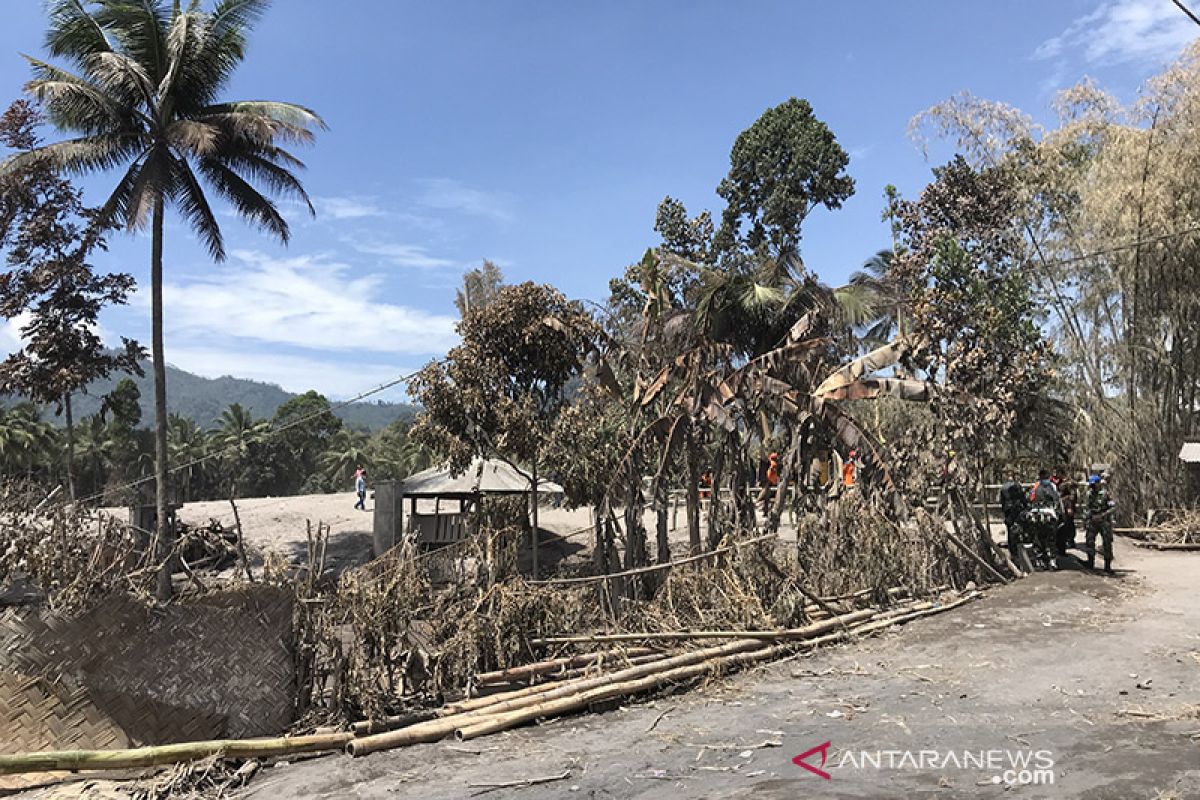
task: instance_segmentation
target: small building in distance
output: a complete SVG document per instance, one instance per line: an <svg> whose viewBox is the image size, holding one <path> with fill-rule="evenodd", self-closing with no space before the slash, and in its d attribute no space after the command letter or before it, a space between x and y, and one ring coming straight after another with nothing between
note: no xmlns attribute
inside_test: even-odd
<svg viewBox="0 0 1200 800"><path fill-rule="evenodd" d="M377 557L407 536L420 545L449 544L466 538L469 534L467 522L468 515L486 495L528 495L531 491L531 477L505 461L497 459L475 459L464 472L456 476L445 466L434 467L415 474L402 481L382 481L375 485L374 536L374 550ZM539 494L561 494L564 490L557 484L540 478ZM405 522L405 500L408 516Z"/></svg>

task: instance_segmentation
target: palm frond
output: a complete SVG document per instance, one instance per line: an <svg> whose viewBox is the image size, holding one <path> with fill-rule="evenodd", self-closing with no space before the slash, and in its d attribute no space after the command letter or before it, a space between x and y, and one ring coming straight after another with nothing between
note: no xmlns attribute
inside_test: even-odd
<svg viewBox="0 0 1200 800"><path fill-rule="evenodd" d="M163 202L172 195L172 156L165 147L157 146L147 150L137 174L134 178L126 193L123 216L125 222L128 227L135 230L142 229L154 208L155 202Z"/></svg>
<svg viewBox="0 0 1200 800"><path fill-rule="evenodd" d="M98 170L107 170L120 165L144 151L145 145L140 133L113 133L66 140L42 146L36 150L11 156L0 165L0 174L19 169L40 159L47 159L58 170L75 176Z"/></svg>
<svg viewBox="0 0 1200 800"><path fill-rule="evenodd" d="M96 53L112 51L112 44L105 32L93 16L89 14L80 0L56 0L48 6L49 23L45 43L47 51L53 56L67 59L81 67L88 57Z"/></svg>
<svg viewBox="0 0 1200 800"><path fill-rule="evenodd" d="M101 87L86 79L31 57L24 56L31 66L34 78L25 85L25 90L43 105L51 122L61 129L85 134L109 132L118 127L126 127L130 116L128 107L118 98L112 96Z"/></svg>
<svg viewBox="0 0 1200 800"><path fill-rule="evenodd" d="M783 305L785 298L784 291L776 287L760 283L754 280L748 280L739 289L739 301L743 309L752 313L760 313Z"/></svg>
<svg viewBox="0 0 1200 800"><path fill-rule="evenodd" d="M178 208L214 259L219 262L225 260L225 250L220 226L208 202L203 189L196 178L187 161L181 158L172 158L172 186L175 190L174 199Z"/></svg>
<svg viewBox="0 0 1200 800"><path fill-rule="evenodd" d="M289 226L274 204L229 167L214 158L201 158L199 162L200 171L219 193L233 204L240 214L286 243L290 238Z"/></svg>
<svg viewBox="0 0 1200 800"><path fill-rule="evenodd" d="M835 302L835 306L842 320L849 326L856 327L871 321L877 317L879 305L876 293L860 284L849 283L834 290L833 295Z"/></svg>
<svg viewBox="0 0 1200 800"><path fill-rule="evenodd" d="M109 34L120 50L138 63L149 77L152 84L159 85L167 70L166 37L170 24L171 11L159 0L94 0L100 8L94 14L94 18Z"/></svg>
<svg viewBox="0 0 1200 800"><path fill-rule="evenodd" d="M220 131L213 126L202 122L186 119L180 119L172 122L166 127L164 134L171 146L195 156L210 156L216 152Z"/></svg>
<svg viewBox="0 0 1200 800"><path fill-rule="evenodd" d="M287 169L262 155L247 151L248 152L218 153L218 160L240 173L267 186L273 193L294 198L305 204L311 215L315 215L315 209L310 198L299 179ZM291 159L290 163L304 167L303 163L287 154L283 154ZM274 149L278 154L284 151Z"/></svg>
<svg viewBox="0 0 1200 800"><path fill-rule="evenodd" d="M180 13L177 4L167 37L166 44L167 69L156 89L157 100L160 104L171 95L177 77L190 61L189 56L196 39L194 28L197 17L191 13Z"/></svg>
<svg viewBox="0 0 1200 800"><path fill-rule="evenodd" d="M84 70L89 79L99 87L124 104L129 105L142 105L147 112L155 107L154 86L151 78L137 61L125 54L116 52L101 52L88 57L84 65Z"/></svg>
<svg viewBox="0 0 1200 800"><path fill-rule="evenodd" d="M198 116L202 117L210 115L231 114L243 115L270 123L273 136L284 139L306 143L311 141L315 130L326 130L327 126L321 117L310 109L293 103L270 101L238 101L209 105L200 110Z"/></svg>
<svg viewBox="0 0 1200 800"><path fill-rule="evenodd" d="M133 192L139 181L145 159L144 154L132 162L121 178L109 197L97 212L98 224L105 228L114 225L119 222L131 228L136 226L131 214L134 208Z"/></svg>

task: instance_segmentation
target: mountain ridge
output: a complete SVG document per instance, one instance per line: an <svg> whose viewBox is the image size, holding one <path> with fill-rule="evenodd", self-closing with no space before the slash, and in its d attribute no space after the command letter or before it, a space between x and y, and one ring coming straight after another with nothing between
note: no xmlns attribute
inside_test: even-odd
<svg viewBox="0 0 1200 800"><path fill-rule="evenodd" d="M275 384L226 375L216 378L207 378L167 364L167 410L190 418L203 428L214 427L223 409L238 402L257 418L271 419L279 405L299 395L288 391ZM131 377L139 388L143 427L152 424L154 415L152 370L149 362L143 362L143 376L118 374L90 383L85 392L72 394L72 412L76 420L98 412L104 395L110 392L124 377ZM359 401L337 409L335 413L348 427L372 431L380 429L397 419L411 420L416 414L417 406L405 403ZM43 416L59 425L64 424L61 415L55 417L53 408L48 408Z"/></svg>

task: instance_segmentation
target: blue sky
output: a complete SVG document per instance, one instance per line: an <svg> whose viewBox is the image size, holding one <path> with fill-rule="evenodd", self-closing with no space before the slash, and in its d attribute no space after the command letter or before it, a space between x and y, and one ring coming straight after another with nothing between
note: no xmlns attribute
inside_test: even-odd
<svg viewBox="0 0 1200 800"><path fill-rule="evenodd" d="M1200 32L1167 0L1080 0L984 2L633 2L431 2L280 0L252 35L249 58L227 92L228 99L280 99L305 103L323 115L331 129L300 155L309 165L303 177L319 211L315 221L293 209L294 241L286 248L223 213L230 259L214 266L179 221L168 222L166 360L200 374L248 377L343 398L416 368L453 344L454 292L462 272L488 257L501 265L508 279L552 282L570 296L603 300L608 282L653 243L654 208L667 193L684 201L690 211L721 210L714 189L726 169L735 137L767 108L794 96L807 98L850 155L857 192L838 212L815 212L804 226L803 257L824 281L836 284L889 239L879 216L886 183L912 196L928 181L930 163L907 137L908 121L919 111L961 90L1018 106L1039 119L1047 119L1054 92L1089 74L1124 99ZM0 104L16 98L29 72L19 52L42 55L42 0L6 0L0 39ZM149 240L137 234L116 236L97 266L148 276ZM149 340L147 296L109 313L101 320L106 333ZM114 176L87 180L88 199L99 204ZM0 353L15 344L12 324L0 328Z"/></svg>

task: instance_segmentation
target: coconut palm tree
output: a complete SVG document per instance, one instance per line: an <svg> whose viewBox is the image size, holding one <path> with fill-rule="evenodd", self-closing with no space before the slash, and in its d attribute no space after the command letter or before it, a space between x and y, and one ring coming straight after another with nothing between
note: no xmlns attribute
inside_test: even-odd
<svg viewBox="0 0 1200 800"><path fill-rule="evenodd" d="M0 408L0 466L5 474L11 475L23 472L30 478L37 466L43 463L53 463L58 444L54 427L41 420L37 407L31 403L22 403L10 408Z"/></svg>
<svg viewBox="0 0 1200 800"><path fill-rule="evenodd" d="M237 403L233 403L221 412L218 428L212 432L216 439L216 443L222 448L236 449L239 454L245 454L250 444L270 430L270 423L266 420L255 420L250 410Z"/></svg>
<svg viewBox="0 0 1200 800"><path fill-rule="evenodd" d="M892 340L893 332L901 338L904 334L904 311L907 301L905 291L891 271L894 255L892 250L880 250L863 264L862 268L852 273L848 285L837 290L851 296L857 294L865 298L868 311L867 328L861 337L867 345L878 347Z"/></svg>
<svg viewBox="0 0 1200 800"><path fill-rule="evenodd" d="M194 498L196 485L204 482L206 471L204 459L210 451L210 439L195 421L190 418L171 412L168 421L168 444L170 461L181 466L183 477L182 485L183 493L182 502L188 502Z"/></svg>
<svg viewBox="0 0 1200 800"><path fill-rule="evenodd" d="M343 429L334 435L327 450L320 458L320 464L330 485L337 486L349 485L351 477L356 467L361 466L368 467L372 466L368 445L368 436L364 432Z"/></svg>
<svg viewBox="0 0 1200 800"><path fill-rule="evenodd" d="M264 192L295 197L313 209L294 170L304 165L280 145L309 142L324 124L316 113L299 105L272 101L220 102L220 95L246 54L246 32L268 7L270 0L218 0L210 12L200 10L200 1L130 0L50 0L46 46L51 55L65 61L74 71L29 57L35 78L25 88L44 105L52 122L62 130L78 136L11 158L0 170L19 167L23 159L43 157L68 174L83 174L122 168L116 187L102 209L102 217L132 229L151 228L152 351L155 394L155 448L158 524L165 532L168 476L167 421L162 299L164 218L168 207L176 208L217 262L226 257L222 233L202 181L245 218L285 242L289 239L289 224ZM160 581L160 593L169 592L169 581Z"/></svg>

